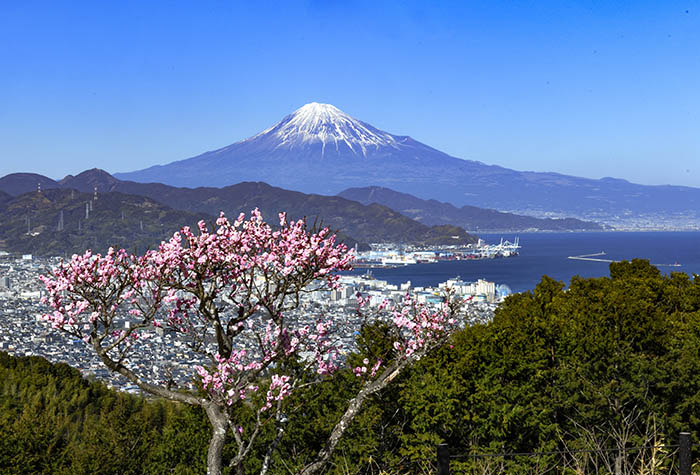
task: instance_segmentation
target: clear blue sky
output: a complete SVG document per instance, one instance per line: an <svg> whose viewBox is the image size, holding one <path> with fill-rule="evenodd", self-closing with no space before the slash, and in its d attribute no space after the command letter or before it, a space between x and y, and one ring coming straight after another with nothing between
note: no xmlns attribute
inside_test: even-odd
<svg viewBox="0 0 700 475"><path fill-rule="evenodd" d="M307 102L327 102L388 132L412 137L452 155L521 170L552 171L595 178L613 176L644 184L679 184L700 187L700 0L679 1L401 2L354 1L256 2L0 1L0 175L26 170L57 178L97 166L116 173L186 158L239 141L264 129Z"/></svg>

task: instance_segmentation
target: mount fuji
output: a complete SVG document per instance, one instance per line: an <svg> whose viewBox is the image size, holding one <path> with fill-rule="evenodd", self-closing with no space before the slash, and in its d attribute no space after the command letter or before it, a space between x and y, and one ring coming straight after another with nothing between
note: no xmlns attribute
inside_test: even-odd
<svg viewBox="0 0 700 475"><path fill-rule="evenodd" d="M431 172L445 166L445 161L458 165L465 163L405 136L396 136L380 130L367 123L357 120L330 104L309 103L303 106L273 126L246 140L188 159L129 173L115 173L116 178L141 182L159 182L186 187L209 186L220 187L243 181L262 181L289 189L320 194L335 194L350 186L375 182L401 185L409 177L417 178L416 167Z"/></svg>
<svg viewBox="0 0 700 475"><path fill-rule="evenodd" d="M275 186L304 192L331 195L352 187L381 186L427 199L435 199L459 206L470 205L535 216L568 216L619 224L620 219L636 220L677 219L698 223L700 204L700 189L676 186L644 186L613 178L589 179L553 173L523 172L454 157L406 136L390 134L352 117L330 104L309 103L303 106L273 126L251 137L228 146L187 159L132 172L114 174L119 179L145 183L157 182L184 187L221 187L244 181L263 181Z"/></svg>

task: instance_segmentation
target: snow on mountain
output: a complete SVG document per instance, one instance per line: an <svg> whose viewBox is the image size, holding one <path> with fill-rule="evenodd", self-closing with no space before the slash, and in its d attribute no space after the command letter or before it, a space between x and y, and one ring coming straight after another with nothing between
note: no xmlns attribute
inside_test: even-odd
<svg viewBox="0 0 700 475"><path fill-rule="evenodd" d="M263 144L274 149L284 149L288 150L299 149L315 145L320 145L320 155L325 157L327 148L339 153L346 147L352 154L366 156L368 151L377 150L381 147L391 147L398 148L399 141L397 137L377 129L368 124L354 118L330 104L324 104L313 102L303 106L271 127L258 134L243 141L221 150L223 152L240 144Z"/></svg>

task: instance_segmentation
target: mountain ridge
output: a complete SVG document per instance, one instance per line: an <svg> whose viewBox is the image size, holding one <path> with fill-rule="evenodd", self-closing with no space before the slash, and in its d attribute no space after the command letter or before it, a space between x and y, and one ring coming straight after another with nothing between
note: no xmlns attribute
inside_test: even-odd
<svg viewBox="0 0 700 475"><path fill-rule="evenodd" d="M620 179L590 179L549 172L518 171L454 157L406 136L390 134L339 111L343 118L350 117L353 130L366 129L371 136L361 154L340 139L344 137L353 147L361 137L333 131L340 121L337 113L326 119L322 112L334 109L306 105L271 127L251 137L221 148L189 158L132 172L114 174L116 178L141 182L157 181L176 186L225 186L244 181L263 181L282 188L310 193L335 195L351 187L380 186L426 199L433 199L451 203L458 207L467 205L538 217L571 217L609 223L632 222L640 216L650 220L667 217L697 221L700 217L700 188L665 185L657 186L639 185ZM297 117L300 124L315 124L312 133L300 126L290 126ZM306 117L302 121L299 116L317 114L317 119ZM283 130L284 140L275 134ZM313 140L303 140L311 134Z"/></svg>
<svg viewBox="0 0 700 475"><path fill-rule="evenodd" d="M433 200L423 200L407 193L402 193L382 187L365 187L363 188L349 188L338 195L364 204L375 203L384 205L422 223L433 226L447 224L461 227L474 233L495 232L563 231L600 231L605 228L596 223L584 221L572 218L547 218L543 219L469 206L463 206L458 208L451 204Z"/></svg>
<svg viewBox="0 0 700 475"><path fill-rule="evenodd" d="M48 177L34 173L19 172L6 175L0 178L0 190L12 196L17 196L29 191L35 191L40 187L45 190L62 187L60 183Z"/></svg>
<svg viewBox="0 0 700 475"><path fill-rule="evenodd" d="M147 184L117 180L105 171L98 169L91 169L74 176L69 176L57 183L64 189L73 189L92 194L97 186L98 200L100 195L113 192L146 197L174 209L214 217L222 210L229 216L236 216L242 212L248 214L251 209L258 208L269 222L275 222L278 213L285 210L292 220L305 217L310 224L317 220L338 233L347 243L394 242L431 245L442 244L467 244L476 242L477 238L454 226L431 227L420 223L382 205L372 204L367 206L341 197L313 195L277 188L261 182L245 182L223 188L202 187L194 189L178 188L157 183Z"/></svg>
<svg viewBox="0 0 700 475"><path fill-rule="evenodd" d="M165 203L169 203L178 209L201 210L211 214L216 214L216 198L208 195L220 195L233 190L247 188L246 194L260 194L277 188L261 182L246 182L222 188L202 187L195 190L170 187L159 183L145 184L118 180L101 169L92 169L79 174L77 178L70 175L59 182L64 186L72 186L87 192L97 185L98 189L110 191L118 190L123 192L144 195ZM599 230L603 228L596 223L588 223L573 219L541 219L524 216L518 216L468 206L472 216L487 215L495 216L497 221L510 220L511 222L515 219L526 224L514 228L503 225L490 228L499 231L520 231L534 228L551 231ZM427 220L417 220L429 226L450 225L472 229L481 228L480 224L470 223L468 215L459 219ZM365 201L363 197L346 195L347 189L338 197L368 205L373 201ZM392 210L400 212L403 205L384 200L375 202ZM304 194L299 192L277 189L289 196L287 201L294 202ZM385 191L398 195L404 195L401 200L415 204L416 197L387 189ZM417 215L409 213L401 213L415 221ZM453 205L444 202L448 210ZM325 197L332 203L333 197ZM320 209L308 209L320 213ZM208 204L197 204L203 201Z"/></svg>

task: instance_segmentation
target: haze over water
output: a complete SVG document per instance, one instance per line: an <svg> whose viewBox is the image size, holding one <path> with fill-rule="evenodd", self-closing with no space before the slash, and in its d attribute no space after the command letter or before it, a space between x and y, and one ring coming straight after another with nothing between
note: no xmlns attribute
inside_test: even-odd
<svg viewBox="0 0 700 475"><path fill-rule="evenodd" d="M567 284L574 275L585 277L609 276L609 263L574 260L567 257L606 252L599 258L614 260L648 259L652 264L681 264L681 267L658 266L663 273L684 272L690 275L700 274L700 232L587 232L583 233L545 233L519 234L522 248L519 257L476 261L446 261L430 264L421 264L392 269L371 269L375 277L396 284L410 280L414 286L434 286L458 275L465 281L474 281L480 278L500 284L507 284L515 293L533 289L544 274ZM489 243L498 242L501 237L512 241L515 235L480 235ZM365 269L358 269L353 273L364 273Z"/></svg>

